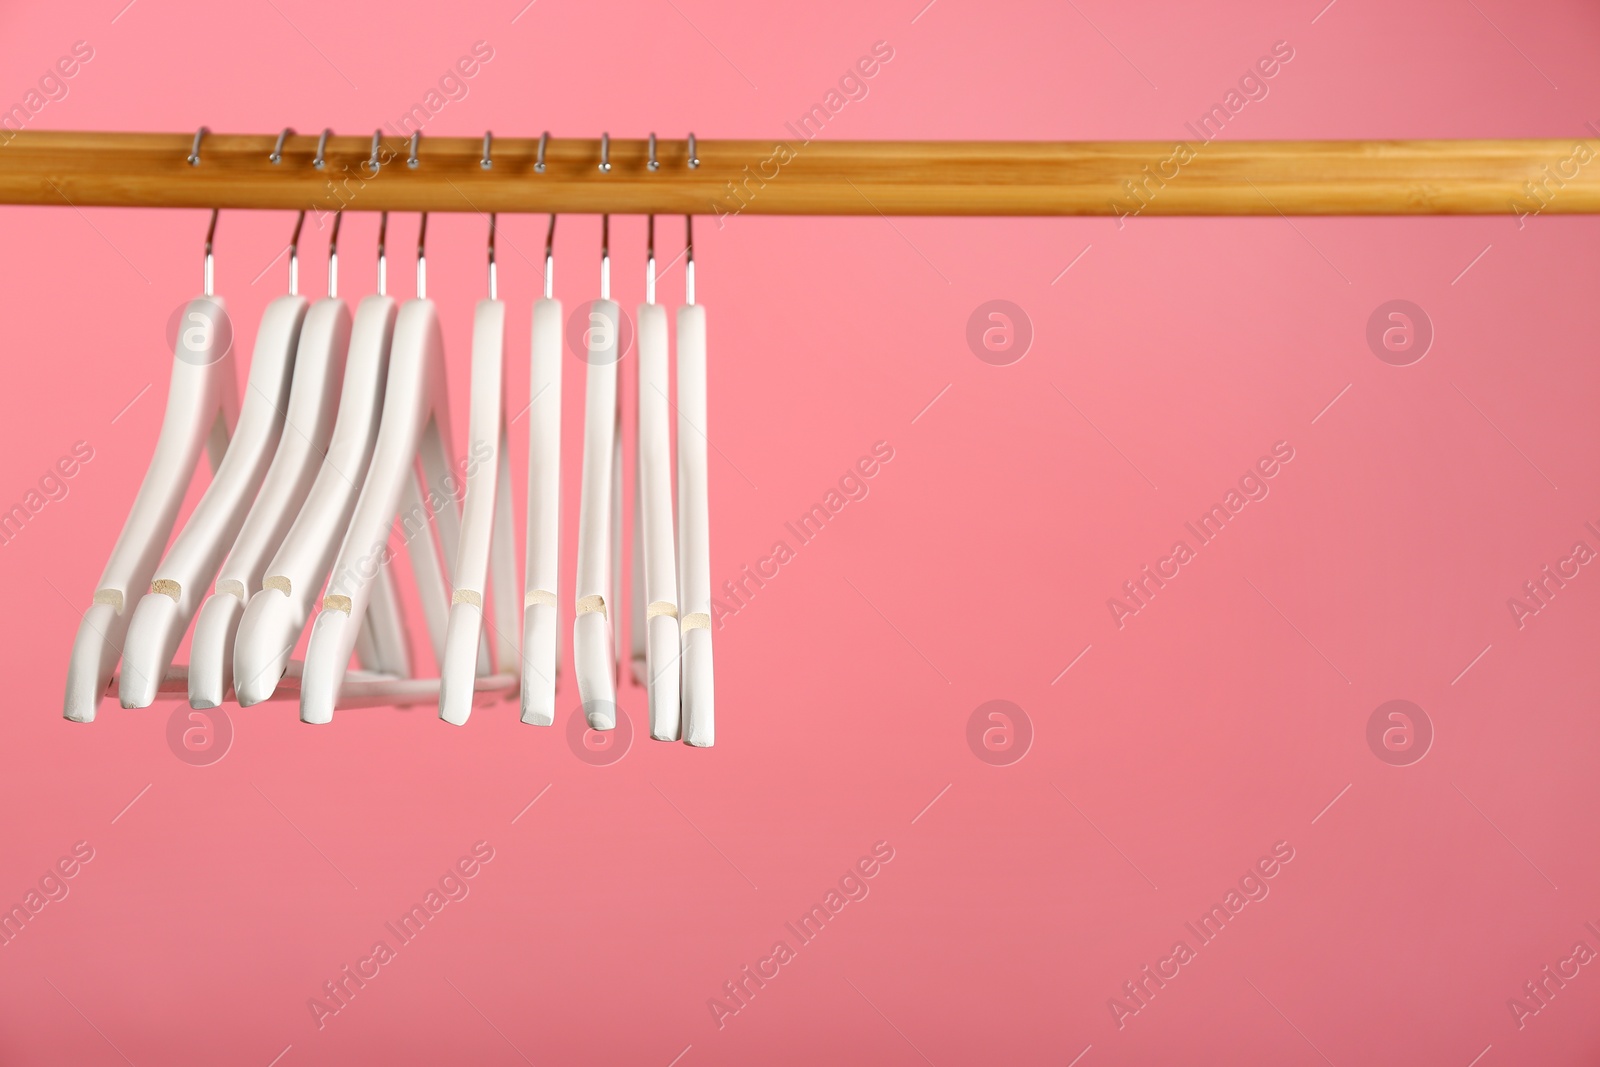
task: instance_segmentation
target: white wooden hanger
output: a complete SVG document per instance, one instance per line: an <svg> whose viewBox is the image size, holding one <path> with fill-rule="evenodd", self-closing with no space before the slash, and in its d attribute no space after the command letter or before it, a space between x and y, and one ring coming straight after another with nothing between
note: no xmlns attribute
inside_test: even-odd
<svg viewBox="0 0 1600 1067"><path fill-rule="evenodd" d="M586 402L576 581L574 655L579 694L589 726L597 731L615 728L617 655L614 636L612 592L620 561L620 447L617 386L620 309L610 298L609 215L602 215L601 298L592 304L587 342Z"/></svg>
<svg viewBox="0 0 1600 1067"><path fill-rule="evenodd" d="M308 304L297 294L277 298L265 308L258 331L236 430L216 474L153 575L149 589L136 606L127 631L119 689L123 707L144 708L154 702L161 683L206 589L210 586L226 553L233 546L270 465L283 427L299 334Z"/></svg>
<svg viewBox="0 0 1600 1067"><path fill-rule="evenodd" d="M183 310L175 340L167 404L151 461L75 637L69 664L63 714L71 721L91 722L111 682L132 614L132 598L145 590L168 541L204 445L214 470L219 469L239 411L231 325L221 299L214 296L213 248L218 212L213 210L206 238L203 295L189 302Z"/></svg>
<svg viewBox="0 0 1600 1067"><path fill-rule="evenodd" d="M444 574L440 558L454 560L458 551L460 517L454 492L455 482L442 337L435 307L426 297L425 246L426 216L424 212L418 239L418 297L402 306L396 321L380 426L371 464L335 561L321 608L313 623L300 689L302 721L329 723L378 577L389 561L389 530L402 503L407 506L400 525L412 538L408 551L437 660L442 661L447 611ZM396 682L395 703L438 695L437 682L418 685ZM515 677L496 676L479 680L475 689L514 687ZM426 495L414 477L419 458L426 480Z"/></svg>
<svg viewBox="0 0 1600 1067"><path fill-rule="evenodd" d="M489 297L476 305L470 385L468 468L459 547L452 575L453 589L440 674L439 713L443 720L463 726L471 712L477 676L490 673L483 652L482 629L487 578L492 570L494 588L492 593L494 666L501 674L516 675L521 665L517 644L517 583L510 490L509 451L504 389L505 349L505 304L497 298L497 272L495 260L495 215L490 214L488 243Z"/></svg>
<svg viewBox="0 0 1600 1067"><path fill-rule="evenodd" d="M682 681L684 740L691 745L709 748L714 742L714 698L712 649L706 415L706 309L695 303L692 216L686 216L685 304L677 312L678 398L678 467L679 573L683 613L681 628L683 646Z"/></svg>
<svg viewBox="0 0 1600 1067"><path fill-rule="evenodd" d="M281 543L313 483L331 436L349 339L350 315L343 301L331 296L310 306L300 332L283 431L259 493L221 570L214 591L197 612L189 659L188 694L192 708L209 708L219 706L232 682L235 635L248 599L261 590L262 572ZM300 211L289 247L289 295L298 294L298 245L306 213Z"/></svg>
<svg viewBox="0 0 1600 1067"><path fill-rule="evenodd" d="M362 300L355 315L332 434L310 490L265 572L261 588L253 592L243 613L234 646L234 688L241 707L270 699L290 667L290 658L324 584L366 475L378 434L397 305L386 293L386 214L381 215L378 245L378 293ZM387 568L382 571L368 620L374 631L360 655L364 667L395 675L409 675L406 634ZM330 252L330 300L337 295L337 235L342 215L336 216Z"/></svg>
<svg viewBox="0 0 1600 1067"><path fill-rule="evenodd" d="M680 694L680 645L677 575L673 525L672 458L668 388L668 329L666 308L656 303L656 265L654 243L654 215L648 221L646 301L638 307L638 456L636 472L634 607L632 638L636 679L647 688L651 738L676 741L681 737Z"/></svg>
<svg viewBox="0 0 1600 1067"><path fill-rule="evenodd" d="M521 721L544 726L553 725L560 650L557 598L559 560L562 305L553 295L553 240L556 216L552 213L545 248L544 296L533 306L529 417L529 476L525 587L522 638Z"/></svg>

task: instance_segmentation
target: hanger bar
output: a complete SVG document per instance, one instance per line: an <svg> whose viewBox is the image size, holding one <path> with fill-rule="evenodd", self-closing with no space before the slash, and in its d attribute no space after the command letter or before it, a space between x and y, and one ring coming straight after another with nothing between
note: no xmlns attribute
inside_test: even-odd
<svg viewBox="0 0 1600 1067"><path fill-rule="evenodd" d="M648 139L609 139L603 172L601 140L549 138L542 152L546 170L536 173L540 138L495 138L493 168L483 168L483 137L424 137L417 167L391 165L409 159L410 137L379 137L377 174L371 136L328 136L323 169L313 167L319 136L207 134L200 164L189 164L194 134L25 131L0 134L0 203L87 206L533 213L1001 216L1100 215L1432 215L1600 213L1600 139L1569 138L1512 140L1108 142L697 140L693 167L686 140L658 140L653 171Z"/></svg>

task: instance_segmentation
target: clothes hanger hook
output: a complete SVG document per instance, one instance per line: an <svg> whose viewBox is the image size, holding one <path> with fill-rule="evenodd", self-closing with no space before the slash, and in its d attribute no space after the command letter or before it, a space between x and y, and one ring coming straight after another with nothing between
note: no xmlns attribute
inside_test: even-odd
<svg viewBox="0 0 1600 1067"><path fill-rule="evenodd" d="M488 295L490 300L497 300L497 271L495 251L496 229L496 213L489 213L489 221L487 253L488 257Z"/></svg>
<svg viewBox="0 0 1600 1067"><path fill-rule="evenodd" d="M201 163L200 151L202 139L210 132L207 126L202 125L195 134L190 152L186 161L192 166L197 166Z"/></svg>
<svg viewBox="0 0 1600 1067"><path fill-rule="evenodd" d="M536 160L534 167L535 172L542 174L546 172L546 152L550 136L549 131L544 131L541 136L539 143Z"/></svg>
<svg viewBox="0 0 1600 1067"><path fill-rule="evenodd" d="M609 173L612 168L609 158L609 150L610 146L609 137L609 132L602 133L601 146L601 159L599 165L599 170L603 173Z"/></svg>
<svg viewBox="0 0 1600 1067"><path fill-rule="evenodd" d="M415 169L420 166L420 161L418 155L418 148L422 131L414 131L410 141L409 152L407 163L408 168Z"/></svg>
<svg viewBox="0 0 1600 1067"><path fill-rule="evenodd" d="M304 223L306 213L303 209L299 212L289 247L289 282L288 295L293 296L298 295L299 289L299 265L298 246Z"/></svg>
<svg viewBox="0 0 1600 1067"><path fill-rule="evenodd" d="M695 135L692 131L688 134L687 142L688 167L691 169L697 169L700 165L700 160L697 154L697 144Z"/></svg>
<svg viewBox="0 0 1600 1067"><path fill-rule="evenodd" d="M269 160L273 165L277 165L281 164L283 150L287 137L295 133L292 127L286 126L279 135L272 153L269 154Z"/></svg>
<svg viewBox="0 0 1600 1067"><path fill-rule="evenodd" d="M493 164L492 159L492 131L486 131L483 140L480 162L480 168L484 170L492 169Z"/></svg>
<svg viewBox="0 0 1600 1067"><path fill-rule="evenodd" d="M648 154L647 169L652 172L659 170L660 164L657 155L657 137L653 130L649 135L648 142Z"/></svg>
<svg viewBox="0 0 1600 1067"><path fill-rule="evenodd" d="M686 257L685 280L685 304L692 306L695 302L695 272L692 215L686 215Z"/></svg>
<svg viewBox="0 0 1600 1067"><path fill-rule="evenodd" d="M214 239L219 213L219 209L213 209L207 232L205 244L203 295L207 297L214 296Z"/></svg>
<svg viewBox="0 0 1600 1067"><path fill-rule="evenodd" d="M328 140L333 131L329 128L325 128L319 138L315 155L312 162L313 167L320 170L325 168L326 162L325 152Z"/></svg>
<svg viewBox="0 0 1600 1067"><path fill-rule="evenodd" d="M420 216L417 250L417 282L416 295L419 300L426 298L426 265L425 244L428 214L425 210Z"/></svg>
<svg viewBox="0 0 1600 1067"><path fill-rule="evenodd" d="M370 172L374 175L378 174L381 164L379 158L381 143L381 128L375 130L372 138L369 157L367 164Z"/></svg>
<svg viewBox="0 0 1600 1067"><path fill-rule="evenodd" d="M548 299L553 298L553 244L557 215L552 213L550 219L545 245L544 297Z"/></svg>
<svg viewBox="0 0 1600 1067"><path fill-rule="evenodd" d="M377 246L378 258L378 275L377 292L379 296L386 296L387 283L386 233L387 229L388 211L383 211L380 215L380 223Z"/></svg>
<svg viewBox="0 0 1600 1067"><path fill-rule="evenodd" d="M655 219L653 213L647 217L647 248L646 271L646 303L653 305L656 301L656 274L655 235Z"/></svg>
<svg viewBox="0 0 1600 1067"><path fill-rule="evenodd" d="M601 299L610 300L610 268L609 245L609 214L602 214L601 248Z"/></svg>
<svg viewBox="0 0 1600 1067"><path fill-rule="evenodd" d="M338 242L340 229L342 222L342 211L336 212L330 238L328 277L328 295L330 299L337 297L338 274Z"/></svg>

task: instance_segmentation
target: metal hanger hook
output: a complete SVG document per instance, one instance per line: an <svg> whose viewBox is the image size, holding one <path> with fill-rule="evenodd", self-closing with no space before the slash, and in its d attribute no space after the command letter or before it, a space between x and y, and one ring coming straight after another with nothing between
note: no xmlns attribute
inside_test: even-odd
<svg viewBox="0 0 1600 1067"><path fill-rule="evenodd" d="M380 215L380 223L377 246L378 258L378 272L377 292L379 296L385 296L387 291L387 273L386 236L388 217L388 211L382 211Z"/></svg>
<svg viewBox="0 0 1600 1067"><path fill-rule="evenodd" d="M542 174L546 172L546 152L550 136L549 131L544 131L541 136L538 147L536 161L534 165L535 172Z"/></svg>
<svg viewBox="0 0 1600 1067"><path fill-rule="evenodd" d="M214 240L219 214L219 209L213 209L208 228L205 243L203 293L205 297L212 297L214 293Z"/></svg>
<svg viewBox="0 0 1600 1067"><path fill-rule="evenodd" d="M289 246L289 282L288 295L293 296L298 295L299 289L299 262L298 247L307 211L303 209L299 213Z"/></svg>
<svg viewBox="0 0 1600 1067"><path fill-rule="evenodd" d="M417 280L416 295L418 300L426 298L426 258L425 247L428 213L424 211L420 215L419 229L417 245Z"/></svg>
<svg viewBox="0 0 1600 1067"><path fill-rule="evenodd" d="M659 170L660 164L657 155L657 137L653 130L649 135L648 142L648 154L647 169L652 172Z"/></svg>
<svg viewBox="0 0 1600 1067"><path fill-rule="evenodd" d="M370 171L374 175L378 174L381 166L379 156L381 144L381 127L374 131L371 143L369 158L367 165Z"/></svg>
<svg viewBox="0 0 1600 1067"><path fill-rule="evenodd" d="M201 163L200 149L203 138L210 132L208 127L201 125L195 135L192 144L191 151L187 157L187 162L192 166L197 166Z"/></svg>
<svg viewBox="0 0 1600 1067"><path fill-rule="evenodd" d="M654 305L656 301L656 283L657 277L655 247L655 218L652 213L647 218L646 295L646 303Z"/></svg>
<svg viewBox="0 0 1600 1067"><path fill-rule="evenodd" d="M688 168L693 169L697 169L700 165L700 160L697 153L697 143L695 135L692 131L688 133L687 142Z"/></svg>
<svg viewBox="0 0 1600 1067"><path fill-rule="evenodd" d="M342 222L342 211L335 212L335 219L330 236L328 278L328 295L330 299L337 297L338 281L338 242L340 229Z"/></svg>
<svg viewBox="0 0 1600 1067"><path fill-rule="evenodd" d="M480 162L480 168L484 170L492 169L493 164L492 159L492 144L493 136L492 131L486 131L483 139Z"/></svg>
<svg viewBox="0 0 1600 1067"><path fill-rule="evenodd" d="M603 173L609 173L612 168L609 157L610 147L609 132L602 133L601 144L601 159L599 165L599 170Z"/></svg>
<svg viewBox="0 0 1600 1067"><path fill-rule="evenodd" d="M496 213L489 213L489 222L487 252L488 262L488 295L490 300L497 300L497 268L495 251L496 235Z"/></svg>
<svg viewBox="0 0 1600 1067"><path fill-rule="evenodd" d="M693 215L686 215L686 257L685 280L685 303L692 306L695 302L695 269L693 231L692 227Z"/></svg>
<svg viewBox="0 0 1600 1067"><path fill-rule="evenodd" d="M269 154L269 160L273 165L277 165L281 164L283 150L287 137L295 133L292 127L286 126L279 135L272 153Z"/></svg>
<svg viewBox="0 0 1600 1067"><path fill-rule="evenodd" d="M407 162L408 169L417 169L420 165L420 161L418 155L418 149L421 135L421 131L419 130L414 132L411 138L409 148L409 154Z"/></svg>
<svg viewBox="0 0 1600 1067"><path fill-rule="evenodd" d="M328 140L333 131L329 128L325 128L320 135L315 155L312 163L313 167L320 170L325 168L326 162L325 153Z"/></svg>
<svg viewBox="0 0 1600 1067"><path fill-rule="evenodd" d="M545 246L544 298L549 299L553 298L553 244L557 215L552 213L550 219Z"/></svg>

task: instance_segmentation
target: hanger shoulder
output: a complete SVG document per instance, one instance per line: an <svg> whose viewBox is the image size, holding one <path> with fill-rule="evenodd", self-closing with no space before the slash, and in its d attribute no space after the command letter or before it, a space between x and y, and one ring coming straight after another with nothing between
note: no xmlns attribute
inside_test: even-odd
<svg viewBox="0 0 1600 1067"><path fill-rule="evenodd" d="M333 427L326 451L308 494L265 570L262 588L253 593L241 620L234 647L236 696L245 707L269 698L286 671L290 655L320 593L357 500L377 438L397 310L395 300L374 295L361 301L353 319Z"/></svg>
<svg viewBox="0 0 1600 1067"><path fill-rule="evenodd" d="M350 316L342 300L328 299L313 304L306 313L299 333L283 427L269 467L239 532L221 566L213 593L202 603L195 620L189 658L188 691L192 708L216 707L222 701L233 675L233 652L238 626L248 599L260 590L264 570L300 509L312 485L331 436L349 341Z"/></svg>
<svg viewBox="0 0 1600 1067"><path fill-rule="evenodd" d="M275 299L264 312L235 432L215 476L154 573L150 589L136 605L124 648L120 692L124 707L148 707L156 698L159 686L199 604L201 592L214 577L224 554L230 547L259 488L281 432L299 331L305 314L306 300L295 295Z"/></svg>
<svg viewBox="0 0 1600 1067"><path fill-rule="evenodd" d="M171 367L167 401L152 458L97 585L93 604L83 617L70 655L64 707L67 719L91 722L110 682L132 614L134 598L145 591L164 550L203 448L217 437L216 428L221 425L223 443L233 424L228 413L236 403L236 370L231 325L219 298L202 297L191 301L181 314Z"/></svg>
<svg viewBox="0 0 1600 1067"><path fill-rule="evenodd" d="M468 446L465 462L466 483L459 541L452 574L452 592L444 650L440 665L439 717L456 725L464 724L471 713L474 677L489 672L483 651L482 634L489 565L497 526L497 495L506 488L500 480L503 463L504 416L505 306L500 300L480 300L475 311L470 379Z"/></svg>
<svg viewBox="0 0 1600 1067"><path fill-rule="evenodd" d="M641 608L634 621L642 629L651 736L659 740L678 740L681 733L679 609L672 484L672 453L668 388L668 325L665 307L647 303L638 309L639 341L638 432L638 530L642 544L635 557L642 557L642 574L635 572L636 601Z"/></svg>
<svg viewBox="0 0 1600 1067"><path fill-rule="evenodd" d="M707 406L706 314L703 305L683 305L677 312L679 505L679 572L681 609L683 730L685 740L692 745L704 747L714 744L714 708L706 418Z"/></svg>
<svg viewBox="0 0 1600 1067"><path fill-rule="evenodd" d="M591 319L599 321L589 332L583 456L575 587L574 655L579 693L591 728L608 729L615 727L615 655L613 637L611 573L613 569L615 471L617 460L617 380L619 307L614 301L602 299L591 304Z"/></svg>
<svg viewBox="0 0 1600 1067"><path fill-rule="evenodd" d="M522 722L538 725L554 724L556 683L560 658L558 590L560 511L560 453L562 386L562 306L559 300L543 298L535 302L532 315L530 399L527 411L529 448L524 606L522 628Z"/></svg>
<svg viewBox="0 0 1600 1067"><path fill-rule="evenodd" d="M359 630L370 604L377 574L390 563L389 533L419 458L430 473L427 494L417 491L399 520L400 534L406 539L437 656L442 653L445 591L429 527L452 549L459 518L449 486L450 469L448 397L441 334L435 306L424 298L405 302L396 317L381 416L372 458L336 558L321 608L313 622L301 690L301 717L305 722L330 722Z"/></svg>

